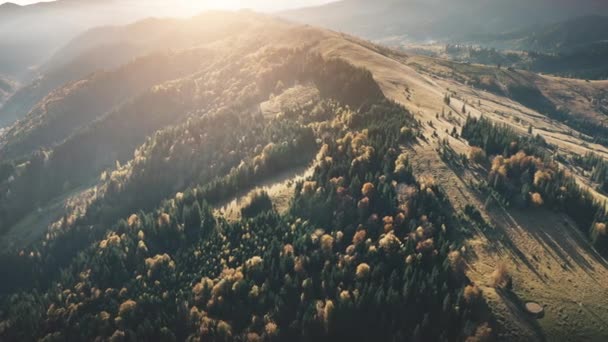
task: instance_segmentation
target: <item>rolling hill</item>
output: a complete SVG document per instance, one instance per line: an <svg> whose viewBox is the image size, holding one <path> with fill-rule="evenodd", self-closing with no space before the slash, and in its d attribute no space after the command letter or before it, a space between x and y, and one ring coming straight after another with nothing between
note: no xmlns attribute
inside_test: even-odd
<svg viewBox="0 0 608 342"><path fill-rule="evenodd" d="M606 340L608 289L606 192L608 146L595 134L605 125L605 81L588 82L401 53L345 34L247 12L211 13L187 20L152 20L132 25L94 30L75 40L48 65L52 70L64 60L87 61L87 51L100 51L124 41L141 42L146 32L163 32L177 43L171 52L148 49L89 75L74 73L71 83L60 82L2 137L0 175L0 271L7 276L0 286L0 340L56 339L279 340L507 340ZM544 308L544 318L531 316L524 307L531 301ZM327 6L338 14L353 4L368 6L355 0ZM213 36L192 39L188 32L214 31Z"/></svg>

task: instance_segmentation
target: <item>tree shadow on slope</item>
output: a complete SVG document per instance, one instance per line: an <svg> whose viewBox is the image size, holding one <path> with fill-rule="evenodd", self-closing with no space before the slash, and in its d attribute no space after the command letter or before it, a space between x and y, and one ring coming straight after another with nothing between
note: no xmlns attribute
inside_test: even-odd
<svg viewBox="0 0 608 342"><path fill-rule="evenodd" d="M512 316L519 317L529 330L533 332L534 335L538 341L546 341L546 338L541 327L535 318L531 314L527 313L525 306L525 302L521 299L513 292L509 290L498 288L495 292L505 305L505 306L509 311Z"/></svg>
<svg viewBox="0 0 608 342"><path fill-rule="evenodd" d="M525 231L532 236L545 251L554 258L559 261L564 270L569 271L576 265L585 272L589 277L597 282L595 275L598 266L608 270L608 265L605 259L589 244L588 240L584 238L576 227L564 216L540 209L537 211L513 209L509 211L508 217L511 221L509 225L514 226L524 227Z"/></svg>
<svg viewBox="0 0 608 342"><path fill-rule="evenodd" d="M468 214L468 216L476 222L477 229L478 233L487 239L491 243L487 248L495 254L500 255L507 253L513 256L513 262L517 265L523 265L533 273L542 283L546 283L546 277L541 274L538 268L526 254L513 240L503 225L494 226L487 223L480 215ZM498 212L494 209L490 209L486 212L494 222L506 222L505 213Z"/></svg>

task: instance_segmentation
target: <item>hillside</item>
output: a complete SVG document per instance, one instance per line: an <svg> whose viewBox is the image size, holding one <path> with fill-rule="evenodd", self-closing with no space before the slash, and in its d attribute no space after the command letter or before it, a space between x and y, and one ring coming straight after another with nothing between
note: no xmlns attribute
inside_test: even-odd
<svg viewBox="0 0 608 342"><path fill-rule="evenodd" d="M33 83L18 90L0 110L0 123L7 126L5 139L0 138L0 155L18 156L63 140L82 124L86 124L119 105L125 100L159 83L195 73L205 66L213 65L214 60L200 51L170 52L194 48L239 38L245 30L260 30L254 20L239 19L215 13L182 20L170 19L151 19L122 27L105 27L87 32L60 51L54 58L46 64L47 73ZM9 124L18 119L22 120L9 127ZM4 145L14 145L13 152L7 152L12 147ZM113 58L104 58L109 53Z"/></svg>
<svg viewBox="0 0 608 342"><path fill-rule="evenodd" d="M338 261L349 255L343 242L353 239L354 229L366 219L347 215L334 225L329 215L312 216L319 198L311 198L310 185L299 183L289 215L279 215L266 206L258 208L265 195L253 200L243 215L249 218L232 225L210 215L208 203L223 200L277 172L312 162L317 154L320 164L311 177L328 189L332 187L328 174L345 174L344 187L351 187L354 197L373 196L372 183L360 183L367 172L379 173L393 162L376 158L374 150L381 156L400 141L400 128L417 125L402 107L387 101L369 73L338 60L321 58L309 44L334 35L262 19L265 24L263 32L249 30L243 34L262 38L238 47L231 42L215 44L215 48L233 55L229 63L224 59L206 71L155 88L141 101L130 104L130 110L95 123L80 139L101 139L95 144L120 141L126 151L136 148L125 146L125 136L137 136L137 127L169 111L190 113L188 120L161 123L159 133L145 132L148 137L135 151L133 159L104 173L94 192L84 192L82 201L52 226L45 238L34 238L37 252L32 259L2 259L3 272L16 276L3 284L4 291L37 283L54 299L56 269L81 271L81 261L93 267L89 278L76 287L94 296L102 288L105 296L131 296L113 309L97 310L95 300L86 299L78 304L87 320L108 319L109 311L122 317L140 312L130 324L120 319L109 326L83 330L67 322L63 300L47 302L23 312L25 296L10 297L12 311L3 314L3 339L21 339L31 336L85 339L137 334L141 338L148 336L221 338L258 336L285 339L295 336L341 336L380 333L383 340L394 334L434 337L439 335L434 329L420 327L425 311L436 316L443 306L455 304L432 303L432 292L410 286L417 299L425 301L424 311L398 309L394 317L408 317L413 321L396 329L386 329L391 321L377 320L370 329L349 332L344 324L354 319L365 321L382 311L389 299L373 296L391 276L401 278L414 267L405 265L405 250L399 252L397 235L382 237L377 229L359 233L359 263L348 267L351 271L338 276ZM294 86L318 90L306 102L286 101L296 105L277 115L260 114L259 104L274 101L274 92L282 98L292 97ZM138 276L117 293L106 289L126 280L140 267L115 264L111 255L132 239L141 239L120 260L142 257L146 280ZM193 321L182 329L174 327L173 318L183 303L156 305L156 291L137 290L140 280L166 288L161 296L187 299L191 303L181 319ZM354 142L362 166L346 174L344 168L358 157L343 152L334 143L340 135L351 141L353 132L359 132ZM425 278L445 260L446 254L434 258L429 248L415 277ZM449 317L444 334L460 337L459 322L466 320L475 328L475 318L455 311ZM396 209L382 205L389 189L378 183L379 191L368 209L389 213ZM128 225L136 229L106 236L106 229L126 215L130 217ZM464 281L457 278L443 288L432 286L444 296L455 298ZM53 167L60 145L38 163L32 160L26 168ZM424 221L431 235L442 236L442 250L448 247L446 232L430 230L433 224L441 225L442 219ZM384 252L375 257L360 240L366 233ZM353 211L358 200L346 194L335 209ZM302 316L323 299L326 318ZM423 212L441 204L434 198L411 208ZM17 270L37 270L21 263L28 260L40 265L44 271L21 274ZM60 329L37 320L40 313L65 327ZM324 291L315 289L330 275L342 284L327 284ZM217 258L224 242L232 257L223 261ZM136 121L127 117L144 104L158 112L137 111ZM398 262L392 273L380 272L387 262ZM62 278L60 288L81 280ZM305 240L316 233L323 246ZM355 295L375 302L354 304ZM120 118L119 126L104 128L115 118ZM32 329L21 329L26 321L35 322ZM212 277L217 279L218 289L211 291ZM401 293L403 285L395 284L392 289ZM156 310L166 311L161 315L147 315ZM17 171L17 179L31 173ZM404 169L402 179L413 179ZM163 210L157 223L155 209ZM318 262L337 266L320 268ZM378 117L385 117L380 125L373 121ZM84 314L87 306L96 313ZM411 300L399 293L403 303ZM282 301L301 304L283 306ZM250 230L250 237L243 237L244 230ZM203 259L208 266L196 267ZM85 146L79 139L76 150ZM283 293L281 300L271 294ZM121 267L118 273L107 268ZM331 191L317 196L333 196ZM265 241L272 241L268 250Z"/></svg>
<svg viewBox="0 0 608 342"><path fill-rule="evenodd" d="M594 130L605 130L605 82L588 82L399 53L347 35L244 12L220 14L230 25L215 27L213 37L194 40L183 32L200 32L218 13L207 13L194 20L157 20L87 33L99 37L84 48L95 52L124 38L141 41L134 27L153 27L184 43L170 52L143 51L137 58L75 80L51 92L3 136L0 172L0 272L8 276L0 286L0 340L60 339L275 340L369 340L522 341L607 339L608 264L603 256L608 250L605 203L608 186L608 146ZM542 305L545 316L537 319L523 310L529 300ZM82 37L60 54L81 56ZM171 28L189 25L184 31Z"/></svg>

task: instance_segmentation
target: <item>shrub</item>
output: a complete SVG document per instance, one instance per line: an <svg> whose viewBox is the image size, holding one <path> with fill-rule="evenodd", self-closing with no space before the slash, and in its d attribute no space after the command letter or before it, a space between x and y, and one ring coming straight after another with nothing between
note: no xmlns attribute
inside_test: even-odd
<svg viewBox="0 0 608 342"><path fill-rule="evenodd" d="M352 245L357 245L365 241L367 234L365 230L359 230L354 234L352 242L354 244Z"/></svg>
<svg viewBox="0 0 608 342"><path fill-rule="evenodd" d="M448 258L451 267L454 272L459 273L459 274L464 272L466 266L463 258L460 252L458 251L453 251L448 254Z"/></svg>
<svg viewBox="0 0 608 342"><path fill-rule="evenodd" d="M497 288L512 289L512 279L508 271L507 267L503 264L498 264L495 270L492 274L492 286Z"/></svg>
<svg viewBox="0 0 608 342"><path fill-rule="evenodd" d="M465 342L488 342L493 340L492 337L492 330L489 325L488 323L482 323L476 328L475 333L474 335L467 338Z"/></svg>
<svg viewBox="0 0 608 342"><path fill-rule="evenodd" d="M474 285L476 284L470 284L472 285L468 285L464 288L463 297L467 304L470 304L475 303L480 300L482 296L481 291L478 286Z"/></svg>
<svg viewBox="0 0 608 342"><path fill-rule="evenodd" d="M534 206L539 207L543 205L544 203L544 201L540 193L534 192L536 193L531 193L531 201Z"/></svg>
<svg viewBox="0 0 608 342"><path fill-rule="evenodd" d="M362 263L358 265L356 271L356 275L358 279L363 279L367 277L369 275L370 271L370 266L366 263Z"/></svg>
<svg viewBox="0 0 608 342"><path fill-rule="evenodd" d="M479 147L474 146L469 149L469 153L468 156L469 160L475 163L480 164L484 163L487 161L487 157L485 151Z"/></svg>
<svg viewBox="0 0 608 342"><path fill-rule="evenodd" d="M362 188L361 193L362 191L363 196L368 197L369 197L373 194L375 187L372 183L365 183Z"/></svg>
<svg viewBox="0 0 608 342"><path fill-rule="evenodd" d="M326 253L331 253L333 248L334 243L334 239L331 235L325 234L321 237L321 246L322 250Z"/></svg>
<svg viewBox="0 0 608 342"><path fill-rule="evenodd" d="M137 304L136 302L130 299L125 301L120 305L118 314L121 316L123 316L133 311L135 308Z"/></svg>

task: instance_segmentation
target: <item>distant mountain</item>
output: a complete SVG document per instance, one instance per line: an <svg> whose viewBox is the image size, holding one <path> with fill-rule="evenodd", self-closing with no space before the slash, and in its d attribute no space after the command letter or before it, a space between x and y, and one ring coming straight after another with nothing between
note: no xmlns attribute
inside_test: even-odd
<svg viewBox="0 0 608 342"><path fill-rule="evenodd" d="M489 0L384 0L371 2L362 0L344 0L322 6L283 12L282 16L297 21L319 25L373 39L385 39L397 36L404 37L414 40L441 39L445 38L460 39L470 39L483 35L509 32L537 25L541 25L593 14L608 14L608 3L604 1L592 0L569 1L565 0L515 0L509 1Z"/></svg>
<svg viewBox="0 0 608 342"><path fill-rule="evenodd" d="M0 74L8 75L16 79L27 79L36 75L34 71L36 67L43 63L58 49L85 30L102 25L123 24L151 16L183 15L192 10L179 7L173 2L161 0L88 0L84 1L68 0L58 0L51 2L44 2L25 6L21 6L11 3L7 3L0 6L0 51L11 51L10 55L5 53L0 54Z"/></svg>
<svg viewBox="0 0 608 342"><path fill-rule="evenodd" d="M489 0L382 0L373 2L360 0L344 0L321 6L283 12L282 16L291 20L322 26L396 46L413 43L432 43L482 46L481 52L463 59L464 61L506 65L565 76L592 79L605 79L608 75L605 61L608 54L608 2L595 0L568 1L564 0L513 0L509 1ZM540 53L526 56L500 56L484 48L524 50ZM514 57L516 62L509 62Z"/></svg>
<svg viewBox="0 0 608 342"><path fill-rule="evenodd" d="M513 47L518 49L545 52L556 52L567 53L602 45L608 43L608 16L592 15L588 16L583 16L556 23L524 29L504 36L506 43Z"/></svg>
<svg viewBox="0 0 608 342"><path fill-rule="evenodd" d="M443 56L457 61L505 66L568 77L602 80L608 78L608 16L596 16L585 16L545 25L538 25L505 34L489 34L485 36L479 36L477 41L466 44L446 44ZM438 44L413 44L414 51L422 45L421 52L436 56L436 52L431 51L430 46L438 47Z"/></svg>
<svg viewBox="0 0 608 342"><path fill-rule="evenodd" d="M56 49L87 28L102 24L122 22L117 18L113 19L101 10L116 2L112 1L105 2L99 1L75 1L61 0L50 3L42 3L26 6L21 6L9 3L0 6L0 51L11 51L10 55L4 53L0 55L0 72L18 78L25 78L31 70L29 69L41 63Z"/></svg>
<svg viewBox="0 0 608 342"><path fill-rule="evenodd" d="M171 19L148 19L125 26L105 26L89 30L76 38L59 50L46 62L40 68L40 76L16 92L0 110L0 127L7 126L24 117L50 92L68 82L81 79L98 70L110 70L127 63L137 56L142 56L155 52L164 52L210 43L228 34L239 32L244 26L253 24L243 19L237 23L231 18L210 12L187 20Z"/></svg>

